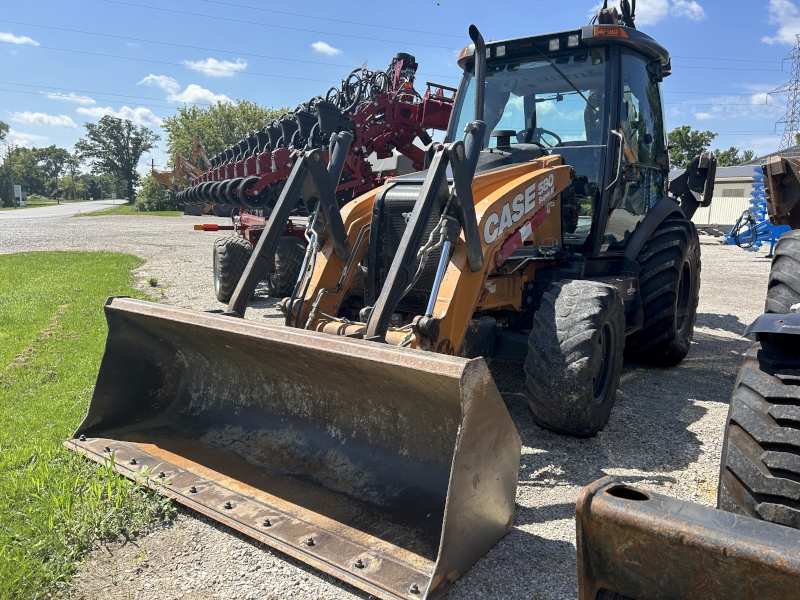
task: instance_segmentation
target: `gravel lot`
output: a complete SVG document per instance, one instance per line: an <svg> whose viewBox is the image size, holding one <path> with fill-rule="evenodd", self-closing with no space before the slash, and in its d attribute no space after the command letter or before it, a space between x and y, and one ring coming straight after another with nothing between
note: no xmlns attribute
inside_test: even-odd
<svg viewBox="0 0 800 600"><path fill-rule="evenodd" d="M511 533L457 582L447 598L576 598L577 592L573 513L580 487L605 475L613 475L644 488L713 507L724 423L728 401L747 341L739 334L762 310L770 261L763 255L718 246L712 237L702 241L703 276L697 325L691 353L678 367L667 370L625 366L610 424L595 438L582 440L557 435L534 426L521 391L522 379L516 370L503 365L495 366L495 377L524 444L514 523ZM183 510L175 523L142 538L98 547L78 573L72 591L75 598L141 599L282 598L365 598L369 595L196 514ZM161 302L200 309L219 308L211 284L211 249L215 234L191 231L196 222L225 222L216 218L98 217L8 222L0 231L0 253L39 250L111 250L136 254L148 262L136 272L139 284ZM262 297L248 313L249 319L279 321L274 300ZM149 289L145 280L156 276L159 287Z"/></svg>

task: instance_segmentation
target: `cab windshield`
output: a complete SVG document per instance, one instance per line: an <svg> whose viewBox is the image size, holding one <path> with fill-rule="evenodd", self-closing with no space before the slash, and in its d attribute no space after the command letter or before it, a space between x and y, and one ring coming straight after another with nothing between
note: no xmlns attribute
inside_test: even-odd
<svg viewBox="0 0 800 600"><path fill-rule="evenodd" d="M570 205L562 204L562 228L564 244L573 251L585 251L599 204L608 133L607 104L605 95L608 52L606 48L592 48L548 57L558 68L558 72L546 59L510 61L506 63L489 62L487 67L484 120L488 126L483 148L496 147L498 138L490 135L494 131L510 137L511 145L522 149L536 143L547 154L560 154L575 170L576 176L573 182ZM448 131L448 140L463 139L465 125L473 119L474 91L474 75L467 72L460 88L456 114L450 123L456 128ZM574 88L581 91L585 99Z"/></svg>
<svg viewBox="0 0 800 600"><path fill-rule="evenodd" d="M487 124L487 134L483 147L496 147L496 139L489 136L493 130L513 131L512 143L535 143L547 149L567 146L600 145L606 143L603 128L605 107L606 67L606 52L603 47L550 58L557 67L586 98L588 102L545 60L528 60L498 64L491 60L487 68L484 119ZM450 139L462 139L465 125L473 119L474 77L468 73L469 81L459 108L456 130L451 132Z"/></svg>

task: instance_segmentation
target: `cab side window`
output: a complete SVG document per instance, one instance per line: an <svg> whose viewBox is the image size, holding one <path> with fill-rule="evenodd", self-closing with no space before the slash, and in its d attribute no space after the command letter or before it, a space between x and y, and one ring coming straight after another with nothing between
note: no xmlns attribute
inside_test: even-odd
<svg viewBox="0 0 800 600"><path fill-rule="evenodd" d="M665 189L665 178L658 161L665 150L666 143L659 83L647 69L648 60L635 53L623 51L621 55L621 89L619 123L618 130L622 137L622 161L619 180L611 191L610 212L602 249L611 251L621 249L649 209L663 196Z"/></svg>

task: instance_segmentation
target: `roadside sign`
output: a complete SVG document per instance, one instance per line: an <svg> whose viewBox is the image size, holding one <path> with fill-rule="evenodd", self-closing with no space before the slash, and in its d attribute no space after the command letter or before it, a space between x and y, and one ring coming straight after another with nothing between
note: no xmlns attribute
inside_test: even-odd
<svg viewBox="0 0 800 600"><path fill-rule="evenodd" d="M112 192L111 194L111 198L114 199L116 199L117 195L116 196L116 192Z"/></svg>
<svg viewBox="0 0 800 600"><path fill-rule="evenodd" d="M13 187L14 197L19 198L23 197L22 196L22 190L21 185L14 185Z"/></svg>

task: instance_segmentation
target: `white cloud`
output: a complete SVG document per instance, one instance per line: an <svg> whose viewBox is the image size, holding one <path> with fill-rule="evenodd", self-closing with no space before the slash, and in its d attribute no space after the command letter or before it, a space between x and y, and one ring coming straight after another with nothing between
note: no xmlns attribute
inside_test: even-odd
<svg viewBox="0 0 800 600"><path fill-rule="evenodd" d="M694 0L649 0L638 0L636 4L635 21L637 25L655 25L670 16L687 18L691 20L699 21L705 19L705 12L701 5ZM590 17L594 16L602 7L602 2L598 2L591 10Z"/></svg>
<svg viewBox="0 0 800 600"><path fill-rule="evenodd" d="M661 21L668 15L670 7L668 0L640 0L636 5L635 19L637 25L654 25Z"/></svg>
<svg viewBox="0 0 800 600"><path fill-rule="evenodd" d="M77 109L77 113L87 116L99 119L103 116L110 115L122 119L129 120L138 125L153 126L161 126L161 119L148 109L143 107L131 108L127 106L123 106L120 110L116 110L110 107L97 107L89 108L81 107Z"/></svg>
<svg viewBox="0 0 800 600"><path fill-rule="evenodd" d="M48 139L47 136L44 136L20 132L13 129L9 129L6 140L6 142L18 146L23 146L27 147L42 143Z"/></svg>
<svg viewBox="0 0 800 600"><path fill-rule="evenodd" d="M15 112L11 113L11 120L17 122L32 125L55 127L77 128L76 124L68 115L50 115L45 113L25 111L23 112Z"/></svg>
<svg viewBox="0 0 800 600"><path fill-rule="evenodd" d="M39 46L39 42L38 42L27 36L16 36L9 32L0 32L0 42L22 45L26 45Z"/></svg>
<svg viewBox="0 0 800 600"><path fill-rule="evenodd" d="M218 102L231 102L230 98L223 94L215 94L209 90L202 87L196 84L191 84L182 92L168 95L167 99L171 101L176 101L191 104L197 103L202 104L214 104Z"/></svg>
<svg viewBox="0 0 800 600"><path fill-rule="evenodd" d="M322 41L318 41L311 44L311 48L316 51L320 53L324 54L328 56L335 56L341 54L342 50L334 47Z"/></svg>
<svg viewBox="0 0 800 600"><path fill-rule="evenodd" d="M674 0L671 11L673 16L680 17L684 17L694 21L700 21L705 19L705 13L703 8L694 0Z"/></svg>
<svg viewBox="0 0 800 600"><path fill-rule="evenodd" d="M77 95L73 92L66 94L59 92L41 92L51 99L71 102L83 105L92 105L97 103L93 98L86 96L81 96Z"/></svg>
<svg viewBox="0 0 800 600"><path fill-rule="evenodd" d="M137 83L140 85L143 84L158 87L170 93L177 93L180 89L180 85L174 78L167 76L150 74Z"/></svg>
<svg viewBox="0 0 800 600"><path fill-rule="evenodd" d="M196 84L190 84L182 91L180 91L181 87L177 80L167 76L150 74L138 83L142 84L156 86L168 92L167 100L191 104L214 104L218 102L231 102L230 98L223 94L216 94Z"/></svg>
<svg viewBox="0 0 800 600"><path fill-rule="evenodd" d="M198 61L183 61L184 65L192 69L200 72L212 77L232 77L236 72L241 71L247 67L248 62L238 57L235 62L224 60L218 60L213 58L209 58Z"/></svg>
<svg viewBox="0 0 800 600"><path fill-rule="evenodd" d="M800 30L800 11L796 5L789 0L770 0L769 5L769 22L778 27L774 36L766 36L762 38L762 42L769 44L785 44L792 45L795 43L796 35Z"/></svg>
<svg viewBox="0 0 800 600"><path fill-rule="evenodd" d="M769 129L773 123L785 110L785 106L778 104L779 100L770 95L768 104L765 104L765 94L761 93L748 96L721 96L688 101L669 106L669 116L684 119L690 115L701 121L716 119L723 121L751 121L755 123L763 119L770 120Z"/></svg>

